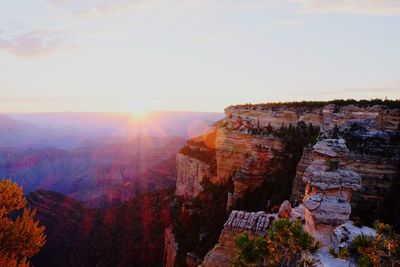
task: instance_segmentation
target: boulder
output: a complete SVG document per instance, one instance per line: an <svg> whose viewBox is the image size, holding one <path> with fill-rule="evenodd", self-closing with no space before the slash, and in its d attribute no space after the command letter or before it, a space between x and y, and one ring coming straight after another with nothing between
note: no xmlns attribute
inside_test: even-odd
<svg viewBox="0 0 400 267"><path fill-rule="evenodd" d="M279 209L278 216L280 218L289 218L291 216L292 208L290 202L287 200L285 200L281 205Z"/></svg>
<svg viewBox="0 0 400 267"><path fill-rule="evenodd" d="M359 227L355 225L352 221L347 221L347 222L335 228L332 234L332 241L334 245L334 249L337 251L341 248L345 248L349 247L354 238L358 235L365 236L370 236L374 237L377 234L375 230L371 228L365 226Z"/></svg>

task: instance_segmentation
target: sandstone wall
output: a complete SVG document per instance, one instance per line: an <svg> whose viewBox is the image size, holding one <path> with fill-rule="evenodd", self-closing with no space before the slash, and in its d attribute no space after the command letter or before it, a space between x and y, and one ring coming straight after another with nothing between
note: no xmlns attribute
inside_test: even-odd
<svg viewBox="0 0 400 267"><path fill-rule="evenodd" d="M390 188L394 181L400 177L399 169L400 163L400 159L383 158L385 157L351 154L349 158L350 168L356 172L359 173L362 178L362 185L360 191L354 194L354 202L362 204L368 201L380 202L386 197L389 192Z"/></svg>
<svg viewBox="0 0 400 267"><path fill-rule="evenodd" d="M392 109L385 109L381 107L377 106L362 108L357 107L352 105L346 106L340 108L336 108L335 105L327 105L322 111L323 130L328 131L333 129L337 125L342 129L346 128L350 128L352 123L359 123L363 126L369 131L378 130L388 131L390 132L399 130L400 116L400 110Z"/></svg>
<svg viewBox="0 0 400 267"><path fill-rule="evenodd" d="M358 204L366 203L363 201L382 201L387 195L394 180L400 176L399 170L400 160L396 159L386 158L379 156L372 156L350 153L346 163L347 167L361 176L361 189L357 192L353 194L353 203ZM292 202L302 202L304 197L305 183L302 179L305 170L311 163L311 157L310 159L311 151L309 150L305 150L298 166L297 169L296 175L293 182L291 198Z"/></svg>
<svg viewBox="0 0 400 267"><path fill-rule="evenodd" d="M255 105L247 108L231 106L225 109L225 112L227 116L224 121L227 123L228 127L235 127L240 119L245 126L254 126L258 125L262 127L270 125L274 128L278 128L282 126L282 124L286 126L290 124L295 125L298 121L303 121L308 124L311 123L316 126L321 126L321 109L316 109L308 111L299 112L299 111L293 108L286 108L286 107L266 109L260 106Z"/></svg>
<svg viewBox="0 0 400 267"><path fill-rule="evenodd" d="M310 166L313 160L311 156L312 154L312 148L305 148L303 151L302 157L297 166L296 170L296 174L292 184L292 189L291 200L293 203L298 202L302 203L301 202L304 197L305 187L305 183L302 178L308 166Z"/></svg>
<svg viewBox="0 0 400 267"><path fill-rule="evenodd" d="M227 182L229 178L233 175L235 193L240 194L248 190L254 189L261 184L263 180L263 175L268 171L270 161L282 150L283 144L279 139L274 138L247 134L228 130L224 128L220 128L217 132L216 141L216 149L217 175L212 182L222 184Z"/></svg>
<svg viewBox="0 0 400 267"><path fill-rule="evenodd" d="M212 174L211 166L197 159L184 154L178 153L176 157L176 162L178 177L177 179L175 195L184 197L185 198L195 198L199 193L203 191L202 183L207 179L209 179Z"/></svg>

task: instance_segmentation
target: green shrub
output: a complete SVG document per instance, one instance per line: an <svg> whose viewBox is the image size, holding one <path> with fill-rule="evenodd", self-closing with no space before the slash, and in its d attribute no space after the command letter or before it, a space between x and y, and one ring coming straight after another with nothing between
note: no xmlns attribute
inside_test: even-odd
<svg viewBox="0 0 400 267"><path fill-rule="evenodd" d="M242 266L248 264L262 262L268 266L293 266L297 264L302 264L302 266L314 266L317 261L306 255L314 254L321 246L319 242L316 242L314 238L304 230L303 226L300 220L296 220L295 222L291 222L287 219L279 219L274 221L267 234L265 237L254 239L249 239L247 235L241 235L234 241L239 251L239 255L235 258L235 263Z"/></svg>
<svg viewBox="0 0 400 267"><path fill-rule="evenodd" d="M392 226L377 221L374 223L374 227L377 232L377 236L375 237L358 235L353 240L350 247L350 252L351 250L353 256L357 258L359 266L371 266L375 267L382 266L397 266L400 262L400 236L394 232Z"/></svg>

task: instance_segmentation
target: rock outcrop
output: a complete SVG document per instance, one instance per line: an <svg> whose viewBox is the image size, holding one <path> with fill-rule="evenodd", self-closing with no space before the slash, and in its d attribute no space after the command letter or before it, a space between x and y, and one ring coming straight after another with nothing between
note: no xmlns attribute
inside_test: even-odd
<svg viewBox="0 0 400 267"><path fill-rule="evenodd" d="M344 130L340 133L347 141L349 151L346 162L346 167L360 175L362 181L360 190L354 194L353 201L353 206L361 207L367 205L370 207L370 213L379 214L379 207L388 195L393 184L397 181L400 174L400 131L394 131L368 130L360 126L353 127L351 130ZM292 202L301 202L304 197L305 182L302 179L306 168L311 164L312 158L312 154L309 149L305 149L301 160L297 167L297 172L292 184L292 193L291 198Z"/></svg>
<svg viewBox="0 0 400 267"><path fill-rule="evenodd" d="M363 226L359 227L355 225L352 221L347 221L347 222L335 228L332 235L333 248L337 251L342 248L348 248L355 237L359 235L364 236L370 236L374 237L377 234L375 230L369 227Z"/></svg>
<svg viewBox="0 0 400 267"><path fill-rule="evenodd" d="M277 138L253 135L239 132L231 131L225 128L221 128L217 130L216 141L216 152L217 174L211 182L221 184L227 183L231 177L234 184L234 197L241 197L246 191L250 191L258 187L264 181L264 176L271 167L269 163L283 149L283 143Z"/></svg>
<svg viewBox="0 0 400 267"><path fill-rule="evenodd" d="M343 139L324 139L313 146L313 162L305 171L303 178L306 184L305 196L303 203L305 207L305 211L306 229L316 237L320 241L323 243L329 242L330 235L335 227L348 221L351 213L351 208L350 203L352 192L360 189L361 185L361 177L356 173L346 167L347 156L349 152Z"/></svg>
<svg viewBox="0 0 400 267"><path fill-rule="evenodd" d="M308 124L311 123L316 126L320 126L322 121L321 108L310 108L312 109L290 107L283 105L279 106L257 105L241 105L237 106L231 106L225 109L227 117L225 120L228 128L232 129L233 128L240 129L241 126L243 130L257 126L265 127L269 125L274 128L278 128L284 125L288 126L290 124L294 125L298 122L303 121Z"/></svg>
<svg viewBox="0 0 400 267"><path fill-rule="evenodd" d="M207 267L227 267L232 266L236 253L235 240L241 233L246 232L251 237L261 236L266 233L273 220L277 218L277 214L268 214L262 211L256 213L254 212L248 212L233 210L230 215L219 238L218 242L211 251L208 252L203 261L202 266Z"/></svg>
<svg viewBox="0 0 400 267"><path fill-rule="evenodd" d="M176 165L178 177L177 179L175 195L188 199L192 199L202 192L204 183L215 180L214 176L216 172L215 168L216 164L215 149L215 138L217 127L213 126L203 135L188 141L184 147L180 150L176 157Z"/></svg>
<svg viewBox="0 0 400 267"><path fill-rule="evenodd" d="M176 162L178 177L176 185L175 195L184 197L185 198L195 198L199 193L203 191L203 182L210 178L212 174L212 170L210 165L202 161L187 155L182 154L178 153L176 157Z"/></svg>
<svg viewBox="0 0 400 267"><path fill-rule="evenodd" d="M383 106L363 107L357 107L353 105L344 106L340 108L332 104L331 104L323 108L322 113L322 130L326 131L333 130L335 126L337 126L342 129L350 128L353 123L359 124L364 127L369 131L377 130L394 132L399 130L400 116L400 110L396 109L388 109Z"/></svg>
<svg viewBox="0 0 400 267"><path fill-rule="evenodd" d="M304 220L304 209L303 204L293 209L290 205L289 201L285 201L280 207L280 213L267 213L263 211L255 212L248 212L235 210L231 212L229 217L225 224L218 241L214 248L208 252L203 261L202 266L207 267L227 267L233 265L233 261L236 255L237 251L235 244L235 240L241 233L247 233L250 238L260 237L266 234L273 221L284 216L292 221L297 219Z"/></svg>

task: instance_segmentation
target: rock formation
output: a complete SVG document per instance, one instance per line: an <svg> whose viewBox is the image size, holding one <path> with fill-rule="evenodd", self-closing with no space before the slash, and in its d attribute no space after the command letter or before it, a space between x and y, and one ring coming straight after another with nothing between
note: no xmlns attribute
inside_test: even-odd
<svg viewBox="0 0 400 267"><path fill-rule="evenodd" d="M399 109L388 109L376 106L372 107L360 108L353 106L347 106L340 108L329 105L323 109L323 120L324 124L323 128L328 136L334 134L338 134L347 140L347 144L350 151L347 158L346 165L349 169L357 173L361 176L362 184L360 190L354 194L353 201L354 206L371 206L370 212L377 214L379 213L378 207L387 196L393 183L397 180L400 174L399 170L400 162L400 129L399 127L400 113ZM307 167L311 162L312 151L306 148L297 168L297 172L293 182L291 198L292 202L300 202L304 199L305 183L302 178Z"/></svg>
<svg viewBox="0 0 400 267"><path fill-rule="evenodd" d="M333 243L336 228L349 223L352 196L357 204L363 201L382 200L399 174L400 154L400 143L398 139L400 120L400 109L388 106L348 105L326 105L322 103L303 104L299 103L288 104L268 104L232 106L225 109L226 117L217 124L208 138L208 144L196 148L198 142L191 140L187 145L189 153L182 153L177 156L178 180L176 194L190 200L199 195L207 182L228 187L229 182L233 182L233 190L227 198L227 211L246 197L246 193L250 192L271 179L273 170L285 168L285 163L279 165L276 160L282 158L288 145L284 135L280 136L276 134L279 130L291 127L300 122L307 127L317 126L321 129L320 141L312 147L305 147L293 181L291 201L300 205L293 208L286 201L277 214L267 214L262 211L258 212L232 211L219 237L218 244L204 257L203 266L231 266L235 253L234 239L241 233L245 232L252 236L262 235L268 228L267 218L274 217L288 218L292 220L299 218L305 222L305 228L326 246ZM326 265L339 263L325 254L319 256ZM345 139L330 139L339 136ZM357 232L356 228L351 228L351 232Z"/></svg>
<svg viewBox="0 0 400 267"><path fill-rule="evenodd" d="M396 109L388 109L383 106L361 107L357 107L353 105L350 105L339 108L331 103L322 109L322 130L327 131L332 130L336 125L342 129L350 128L353 123L359 124L366 128L369 131L380 130L394 132L399 130L398 126L400 122L400 110Z"/></svg>
<svg viewBox="0 0 400 267"><path fill-rule="evenodd" d="M235 240L242 232L248 233L250 237L262 236L266 233L273 220L278 216L275 214L267 214L262 211L256 213L254 212L248 212L233 210L230 215L219 238L218 242L212 250L205 256L202 266L209 267L225 267L232 266L232 262L236 255Z"/></svg>
<svg viewBox="0 0 400 267"><path fill-rule="evenodd" d="M231 212L229 217L225 224L218 241L214 248L208 252L203 261L202 266L207 267L225 267L232 266L232 262L236 256L237 250L235 246L235 239L243 232L247 233L249 237L253 238L265 235L274 220L280 218L285 217L293 221L297 219L304 220L304 207L301 205L293 209L290 205L289 201L285 201L280 207L280 213L265 213L264 211L254 212L248 212L235 210Z"/></svg>
<svg viewBox="0 0 400 267"><path fill-rule="evenodd" d="M178 177L177 179L175 195L183 197L186 199L193 199L200 193L203 191L203 183L214 180L216 160L215 157L215 136L217 128L213 126L203 135L188 141L184 147L179 152L176 157L176 165Z"/></svg>
<svg viewBox="0 0 400 267"><path fill-rule="evenodd" d="M376 236L376 231L373 229L365 226L359 227L355 226L353 222L349 221L347 221L347 222L341 225L334 229L332 236L332 240L334 249L337 251L342 248L348 248L353 240L355 236L359 235L364 236Z"/></svg>
<svg viewBox="0 0 400 267"><path fill-rule="evenodd" d="M316 237L321 243L327 243L334 228L348 221L351 213L351 208L350 203L352 192L361 188L361 177L356 173L346 167L347 156L349 152L343 139L325 139L317 143L313 148L313 161L309 167L305 171L303 178L306 184L305 196L303 201L305 208L306 229Z"/></svg>
<svg viewBox="0 0 400 267"><path fill-rule="evenodd" d="M263 181L264 175L271 167L269 163L283 147L283 143L277 138L254 135L232 131L222 128L217 131L216 142L216 150L217 174L211 182L224 184L232 177L234 184L234 197L241 197L246 191L250 191L258 187Z"/></svg>
<svg viewBox="0 0 400 267"><path fill-rule="evenodd" d="M195 198L199 193L203 191L203 187L202 185L212 174L211 166L208 164L197 159L184 154L178 153L176 157L176 163L178 175L178 179L177 179L175 195L184 197L185 198Z"/></svg>

